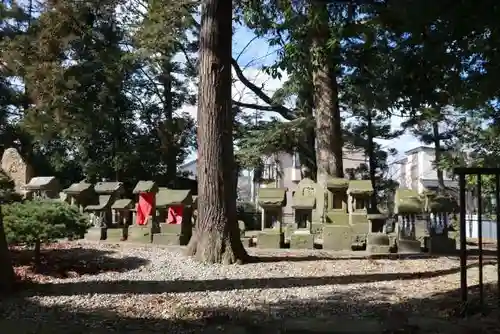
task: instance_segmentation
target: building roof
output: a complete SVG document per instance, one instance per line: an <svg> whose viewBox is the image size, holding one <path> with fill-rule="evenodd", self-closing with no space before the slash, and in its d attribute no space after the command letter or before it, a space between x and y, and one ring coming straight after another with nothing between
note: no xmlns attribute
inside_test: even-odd
<svg viewBox="0 0 500 334"><path fill-rule="evenodd" d="M399 159L394 162L394 164L403 164L407 163L407 159L408 161L407 157L405 157L400 159Z"/></svg>
<svg viewBox="0 0 500 334"><path fill-rule="evenodd" d="M432 147L428 146L419 146L405 152L405 154L409 155L410 154L416 153L422 151L432 151L436 150Z"/></svg>

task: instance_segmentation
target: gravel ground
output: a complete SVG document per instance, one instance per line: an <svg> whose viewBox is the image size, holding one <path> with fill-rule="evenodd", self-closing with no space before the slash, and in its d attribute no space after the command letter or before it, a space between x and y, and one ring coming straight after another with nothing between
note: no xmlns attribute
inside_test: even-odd
<svg viewBox="0 0 500 334"><path fill-rule="evenodd" d="M257 331L274 333L314 333L312 327L321 327L324 333L343 333L342 328L351 328L352 332L380 333L382 329L406 329L405 333L442 333L441 326L458 333L450 324L451 313L459 307L459 262L457 257L391 259L368 259L351 254L320 251L295 251L285 250L267 251L251 249L251 254L278 258L273 260L240 266L202 265L184 256L180 247L163 247L103 244L79 242L71 245L75 252L102 251L99 255L85 261L101 264L104 269L98 273L86 273L70 272L62 277L43 276L43 280L16 296L2 301L0 305L0 328L2 333L157 333L248 333ZM497 264L485 258L484 280L489 290L492 283L496 285ZM477 284L478 269L474 259L468 272L469 285ZM437 322L425 325L415 325L416 320L431 317ZM464 321L453 320L454 326L464 326ZM315 318L315 323L304 324L304 320ZM120 266L129 268L119 271Z"/></svg>

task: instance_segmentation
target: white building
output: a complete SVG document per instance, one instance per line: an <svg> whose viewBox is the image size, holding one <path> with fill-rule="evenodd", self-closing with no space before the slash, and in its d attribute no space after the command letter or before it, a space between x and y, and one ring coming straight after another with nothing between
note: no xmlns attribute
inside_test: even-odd
<svg viewBox="0 0 500 334"><path fill-rule="evenodd" d="M395 179L399 184L400 188L404 188L416 190L421 193L426 189L434 189L438 187L437 172L434 165L435 157L435 150L431 147L421 146L405 152L406 157L397 161L396 160ZM446 187L453 188L457 188L457 182L453 180L453 175L451 171L444 171L443 174Z"/></svg>
<svg viewBox="0 0 500 334"><path fill-rule="evenodd" d="M286 153L281 153L263 159L264 165L262 179L271 180L272 186L292 190L301 179L301 167L299 162L298 155L293 155ZM238 194L239 200L256 202L258 188L262 185L254 182L253 171L247 170L243 170L238 179ZM367 158L362 150L349 150L345 149L343 165L345 171L349 169L355 169L360 165L367 162ZM179 167L179 172L189 172L189 178L196 179L197 171L197 160L193 160ZM284 209L284 213L292 213L292 208L290 206L291 201L291 191L289 191L287 196L290 196L287 200L288 205Z"/></svg>

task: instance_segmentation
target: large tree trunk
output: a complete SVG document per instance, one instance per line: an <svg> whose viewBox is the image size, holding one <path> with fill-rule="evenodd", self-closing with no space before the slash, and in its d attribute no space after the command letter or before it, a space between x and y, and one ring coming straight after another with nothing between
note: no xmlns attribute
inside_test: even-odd
<svg viewBox="0 0 500 334"><path fill-rule="evenodd" d="M1 204L0 206L0 293L4 293L12 291L13 286L15 282L15 276L6 239L3 222L3 215L1 211Z"/></svg>
<svg viewBox="0 0 500 334"><path fill-rule="evenodd" d="M332 51L327 50L329 35L329 20L327 7L325 2L321 2L312 1L310 9L310 14L316 25L312 32L312 53L314 96L315 111L317 182L325 188L329 177L344 177L342 156L343 154L342 150L343 142L342 138L340 113L338 101L338 85L336 79L336 69L333 63ZM317 203L317 208L321 213L325 209L321 203Z"/></svg>
<svg viewBox="0 0 500 334"><path fill-rule="evenodd" d="M208 0L203 3L200 34L199 67L198 130L198 219L195 230L188 246L188 254L203 262L228 264L246 262L249 258L240 238L236 214L236 176L234 172L236 168L233 147L233 124L231 102L231 63L232 41L232 0Z"/></svg>

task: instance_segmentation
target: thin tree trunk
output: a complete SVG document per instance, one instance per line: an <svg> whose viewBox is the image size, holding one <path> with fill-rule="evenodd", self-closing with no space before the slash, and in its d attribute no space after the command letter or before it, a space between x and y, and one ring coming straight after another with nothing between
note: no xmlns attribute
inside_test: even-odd
<svg viewBox="0 0 500 334"><path fill-rule="evenodd" d="M247 261L249 257L240 239L236 213L236 180L232 133L233 124L231 104L231 63L232 41L232 0L208 0L203 3L200 36L199 65L198 126L198 218L195 230L188 246L188 255L194 256L198 261L212 263L241 263Z"/></svg>
<svg viewBox="0 0 500 334"><path fill-rule="evenodd" d="M332 51L327 50L329 36L329 19L327 7L325 2L312 1L310 10L311 19L317 22L312 33L312 57L315 113L316 147L317 182L325 188L329 177L344 177L343 169L342 152L343 141L342 140L340 112L338 101L338 85L336 79L336 71L333 61ZM323 213L325 209L321 203L317 203L317 209Z"/></svg>
<svg viewBox="0 0 500 334"><path fill-rule="evenodd" d="M435 159L436 169L438 184L438 190L441 192L445 191L444 176L443 170L442 169L439 164L442 155L441 152L440 134L439 129L439 123L437 122L433 122L432 124L433 136L435 152Z"/></svg>
<svg viewBox="0 0 500 334"><path fill-rule="evenodd" d="M172 68L171 59L165 59L162 64L162 73L160 77L160 80L163 86L163 99L164 103L163 107L163 111L165 119L163 129L162 127L163 137L163 141L162 145L166 161L166 178L169 183L173 183L176 177L177 161L177 147L173 140L174 127L173 120L172 74Z"/></svg>
<svg viewBox="0 0 500 334"><path fill-rule="evenodd" d="M305 131L305 138L307 151L303 150L299 151L299 159L302 166L307 168L310 174L311 179L316 181L317 163L316 165L315 147L316 135L314 126L309 126ZM298 95L298 103L299 107L302 112L302 116L313 119L314 99L314 87L312 83L312 77L310 69L307 78L303 83Z"/></svg>
<svg viewBox="0 0 500 334"><path fill-rule="evenodd" d="M373 189L375 190L376 184L376 169L375 148L373 132L373 121L372 123L373 110L368 108L367 113L367 147L366 149L368 154L369 166L369 170L370 180L372 184ZM377 207L377 198L376 191L374 191L371 197L371 209L376 211Z"/></svg>
<svg viewBox="0 0 500 334"><path fill-rule="evenodd" d="M1 211L1 204L0 207L0 293L4 293L12 291L15 281L15 276L6 239L3 222L3 215Z"/></svg>

